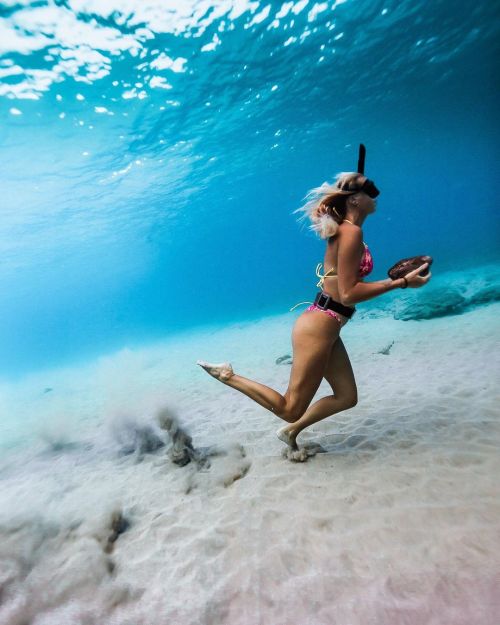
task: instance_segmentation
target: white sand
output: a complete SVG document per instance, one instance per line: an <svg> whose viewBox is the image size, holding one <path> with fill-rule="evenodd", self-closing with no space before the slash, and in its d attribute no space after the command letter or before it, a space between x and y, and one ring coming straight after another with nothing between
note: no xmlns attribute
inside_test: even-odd
<svg viewBox="0 0 500 625"><path fill-rule="evenodd" d="M231 361L235 371L284 392L291 366L274 364L276 359L290 352L290 333L296 314L192 334L144 350L126 350L84 368L40 374L2 388L2 410L7 419L3 434L12 438L20 418L36 437L3 460L0 475L0 582L3 586L0 625L368 625L497 625L499 606L500 554L498 339L500 303L463 314L425 321L396 321L391 318L354 320L341 331L357 378L359 405L311 427L298 437L299 446L320 444L324 451L299 464L284 458L275 431L284 422L239 393L209 377L195 363L198 358L214 362ZM228 454L212 458L210 467L198 471L194 463L181 467L171 463L164 448L153 454L119 456L118 449L131 440L132 424L153 424L156 409L165 405L173 409L192 436L195 448L219 444ZM112 510L121 510L130 522L130 528L118 537L110 554L104 553ZM332 392L325 381L317 396ZM378 353L395 341L387 354Z"/></svg>

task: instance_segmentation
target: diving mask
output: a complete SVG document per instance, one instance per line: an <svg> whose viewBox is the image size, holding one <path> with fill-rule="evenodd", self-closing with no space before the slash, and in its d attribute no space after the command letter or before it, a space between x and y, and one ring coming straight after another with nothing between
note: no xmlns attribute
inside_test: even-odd
<svg viewBox="0 0 500 625"><path fill-rule="evenodd" d="M352 181L344 184L344 186L339 188L343 191L350 194L354 194L359 192L363 192L372 198L377 197L380 193L373 181L365 177L364 181L361 184L357 181Z"/></svg>

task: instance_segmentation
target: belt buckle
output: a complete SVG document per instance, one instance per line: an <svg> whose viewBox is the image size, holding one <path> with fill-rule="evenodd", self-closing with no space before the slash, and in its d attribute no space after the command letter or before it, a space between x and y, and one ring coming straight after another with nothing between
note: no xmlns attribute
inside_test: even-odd
<svg viewBox="0 0 500 625"><path fill-rule="evenodd" d="M331 299L330 296L323 293L322 292L318 300L317 306L320 308L325 309L328 304L330 299ZM322 304L322 300L324 299L324 301Z"/></svg>

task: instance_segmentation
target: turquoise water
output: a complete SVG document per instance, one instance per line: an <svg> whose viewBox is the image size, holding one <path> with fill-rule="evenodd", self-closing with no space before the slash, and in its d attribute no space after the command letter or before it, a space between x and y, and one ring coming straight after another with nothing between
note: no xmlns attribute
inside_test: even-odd
<svg viewBox="0 0 500 625"><path fill-rule="evenodd" d="M44 368L82 361L127 345L139 345L209 323L249 319L285 312L295 303L315 296L315 264L322 259L324 244L298 224L293 214L308 189L356 165L358 142L367 144L367 172L381 189L377 212L364 223L364 236L375 257L374 280L386 277L386 269L402 256L432 254L434 277L449 270L481 270L498 262L497 190L494 182L500 136L495 114L498 109L498 12L492 2L334 2L166 1L68 0L64 2L6 1L0 8L0 81L2 189L0 247L0 375L7 380ZM383 299L361 305L384 307Z"/></svg>
<svg viewBox="0 0 500 625"><path fill-rule="evenodd" d="M5 0L0 5L0 294L0 624L152 625L296 625L438 623L497 625L499 561L498 490L500 432L498 406L500 281L498 200L498 10L489 2L339 0L335 2L234 0ZM316 295L316 264L323 260L324 244L293 215L309 189L356 165L359 142L367 145L367 172L381 190L376 211L363 223L363 235L374 256L374 271L366 280L382 280L396 260L421 253L433 255L432 278L425 288L398 290L360 304L342 334L360 393L357 405L334 413L301 432L295 457L274 434L283 422L261 406L208 376L195 362L230 360L236 372L284 393L293 355L290 331L304 308L289 308ZM317 396L342 395L324 378Z"/></svg>

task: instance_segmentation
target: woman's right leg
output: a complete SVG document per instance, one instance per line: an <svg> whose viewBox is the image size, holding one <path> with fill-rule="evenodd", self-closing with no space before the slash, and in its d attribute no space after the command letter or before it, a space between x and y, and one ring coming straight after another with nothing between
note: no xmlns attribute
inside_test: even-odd
<svg viewBox="0 0 500 625"><path fill-rule="evenodd" d="M339 325L337 321L321 312L312 311L304 313L296 320L292 333L293 359L292 368L288 387L284 395L263 384L236 374L231 375L228 379L220 379L223 383L240 391L287 422L293 423L305 412L321 383L330 355L332 345L338 337L339 331Z"/></svg>
<svg viewBox="0 0 500 625"><path fill-rule="evenodd" d="M340 335L332 347L328 363L324 375L325 379L329 382L334 394L321 398L309 407L299 420L286 427L286 432L293 443L298 434L305 428L334 414L353 407L357 404L357 388L353 371L350 360Z"/></svg>

